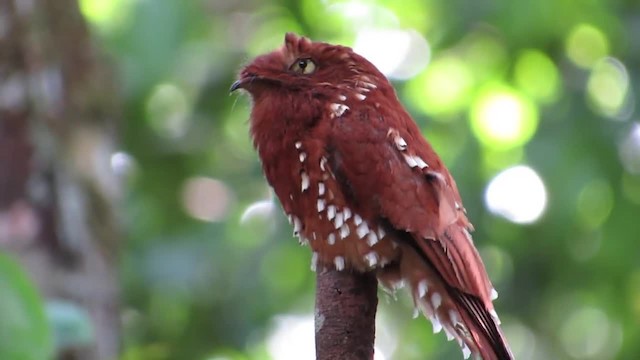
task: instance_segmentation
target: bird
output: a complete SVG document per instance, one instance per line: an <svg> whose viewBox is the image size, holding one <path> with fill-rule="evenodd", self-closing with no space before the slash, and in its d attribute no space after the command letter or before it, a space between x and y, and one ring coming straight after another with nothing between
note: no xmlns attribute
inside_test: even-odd
<svg viewBox="0 0 640 360"><path fill-rule="evenodd" d="M251 103L249 130L267 181L272 188L301 243L312 248L312 270L335 269L339 271L374 272L382 286L393 290L406 285L417 307L432 322L434 334L444 330L448 340L456 340L461 347L464 358L474 357L489 360L514 359L493 304L497 295L470 234L473 230L453 177L403 106L390 82L373 64L349 47L311 40L293 33L286 33L283 46L257 57L242 67L230 91L241 89L249 95Z"/></svg>

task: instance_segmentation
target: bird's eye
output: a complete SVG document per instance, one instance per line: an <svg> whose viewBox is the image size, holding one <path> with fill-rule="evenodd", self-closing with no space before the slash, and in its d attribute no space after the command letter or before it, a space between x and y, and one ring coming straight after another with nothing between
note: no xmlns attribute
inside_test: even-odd
<svg viewBox="0 0 640 360"><path fill-rule="evenodd" d="M316 69L316 65L311 59L305 58L300 58L302 59L298 59L291 65L290 69L295 72L302 74L309 74L313 73Z"/></svg>

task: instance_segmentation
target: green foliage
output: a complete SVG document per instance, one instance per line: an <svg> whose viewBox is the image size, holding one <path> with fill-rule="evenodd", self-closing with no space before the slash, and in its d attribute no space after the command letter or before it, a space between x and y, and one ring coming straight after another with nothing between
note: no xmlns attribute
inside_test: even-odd
<svg viewBox="0 0 640 360"><path fill-rule="evenodd" d="M0 252L0 320L0 359L37 360L47 359L52 353L52 343L50 326L44 311L42 300L29 279L17 262Z"/></svg>

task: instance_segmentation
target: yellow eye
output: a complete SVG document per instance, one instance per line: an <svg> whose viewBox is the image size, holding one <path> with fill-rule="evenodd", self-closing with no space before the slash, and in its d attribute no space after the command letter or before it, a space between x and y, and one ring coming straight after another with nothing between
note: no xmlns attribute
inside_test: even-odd
<svg viewBox="0 0 640 360"><path fill-rule="evenodd" d="M298 59L292 64L290 68L291 70L301 74L310 74L316 71L316 65L311 59L305 58L301 58L303 59Z"/></svg>

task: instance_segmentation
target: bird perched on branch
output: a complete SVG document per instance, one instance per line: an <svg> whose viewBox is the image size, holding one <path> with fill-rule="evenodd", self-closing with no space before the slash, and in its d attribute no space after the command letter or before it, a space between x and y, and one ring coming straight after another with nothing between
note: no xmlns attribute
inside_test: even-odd
<svg viewBox="0 0 640 360"><path fill-rule="evenodd" d="M317 42L288 33L283 46L272 52L258 57L242 69L231 90L245 89L253 99L250 130L267 179L280 201L300 241L312 248L312 267L363 272L374 271L382 285L392 288L404 283L409 287L416 305L432 321L434 333L444 329L448 339L457 339L466 359L472 354L487 360L501 360L514 358L499 326L500 322L491 301L497 296L470 235L473 228L466 216L454 179L399 101L391 84L373 64L347 47Z"/></svg>

